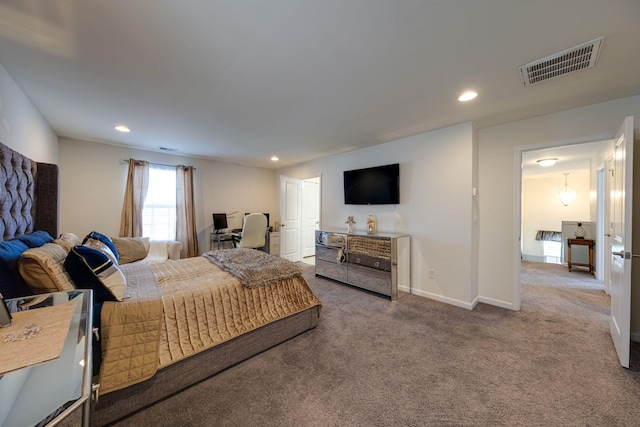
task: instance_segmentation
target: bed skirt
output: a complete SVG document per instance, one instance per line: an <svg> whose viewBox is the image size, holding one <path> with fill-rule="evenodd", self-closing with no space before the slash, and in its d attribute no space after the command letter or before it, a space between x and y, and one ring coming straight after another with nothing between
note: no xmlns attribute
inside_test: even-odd
<svg viewBox="0 0 640 427"><path fill-rule="evenodd" d="M161 369L151 378L135 385L100 396L93 410L93 426L102 426L118 420L159 401L270 348L315 327L318 322L318 305L277 321L273 322L176 363Z"/></svg>

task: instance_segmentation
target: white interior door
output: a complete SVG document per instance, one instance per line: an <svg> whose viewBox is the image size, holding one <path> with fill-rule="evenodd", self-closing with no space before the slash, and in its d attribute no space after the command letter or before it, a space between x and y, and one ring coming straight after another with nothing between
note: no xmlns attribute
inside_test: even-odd
<svg viewBox="0 0 640 427"><path fill-rule="evenodd" d="M301 247L302 257L315 256L315 231L319 229L320 195L319 186L320 188L320 178L311 178L302 181L302 249Z"/></svg>
<svg viewBox="0 0 640 427"><path fill-rule="evenodd" d="M611 241L614 233L613 226L613 201L611 197L612 191L614 166L613 155L606 160L605 187L605 195L604 200L605 204L604 211L605 237L603 241L606 250L604 256L605 260L604 265L604 286L606 294L610 295L611 277L611 264L610 260L611 252Z"/></svg>
<svg viewBox="0 0 640 427"><path fill-rule="evenodd" d="M280 176L280 207L281 229L281 257L296 262L301 260L300 249L301 234L300 230L301 226L301 180L284 176Z"/></svg>
<svg viewBox="0 0 640 427"><path fill-rule="evenodd" d="M620 362L623 367L629 368L630 337L631 275L632 251L631 242L632 197L633 161L633 117L626 117L616 136L615 144L612 186L609 196L613 207L611 220L610 255L611 281L610 287L611 305L610 331Z"/></svg>

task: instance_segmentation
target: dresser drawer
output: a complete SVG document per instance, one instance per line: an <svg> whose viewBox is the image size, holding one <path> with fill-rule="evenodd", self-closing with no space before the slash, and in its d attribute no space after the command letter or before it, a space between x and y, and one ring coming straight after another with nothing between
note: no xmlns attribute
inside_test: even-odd
<svg viewBox="0 0 640 427"><path fill-rule="evenodd" d="M357 265L350 264L348 270L348 283L355 286L388 296L391 296L392 291L391 274L387 272Z"/></svg>
<svg viewBox="0 0 640 427"><path fill-rule="evenodd" d="M316 259L315 269L316 275L320 275L329 278L343 282L347 282L347 268L345 264L338 264L334 261L335 262L329 262Z"/></svg>

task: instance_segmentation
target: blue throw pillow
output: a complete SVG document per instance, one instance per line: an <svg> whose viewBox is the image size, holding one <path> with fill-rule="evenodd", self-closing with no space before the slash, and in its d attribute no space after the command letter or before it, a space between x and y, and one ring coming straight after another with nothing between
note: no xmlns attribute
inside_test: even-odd
<svg viewBox="0 0 640 427"><path fill-rule="evenodd" d="M74 246L67 256L64 265L66 270L74 282L77 288L90 289L94 290L94 299L97 302L110 301L121 301L125 298L126 284L126 280L123 274L116 264L111 261L107 255L100 251L87 246Z"/></svg>
<svg viewBox="0 0 640 427"><path fill-rule="evenodd" d="M45 231L39 230L27 235L20 236L18 239L26 244L30 248L37 248L42 246L46 243L52 242L54 239L50 234Z"/></svg>
<svg viewBox="0 0 640 427"><path fill-rule="evenodd" d="M8 264L10 268L16 267L15 266L22 253L30 248L25 243L18 239L12 239L12 240L0 242L0 259Z"/></svg>
<svg viewBox="0 0 640 427"><path fill-rule="evenodd" d="M12 240L0 242L0 292L4 298L13 298L32 294L20 276L17 270L17 263L23 252L30 248L25 243L18 239L12 239Z"/></svg>
<svg viewBox="0 0 640 427"><path fill-rule="evenodd" d="M98 240L91 238L87 238L82 246L86 246L99 251L103 253L108 256L110 260L116 264L119 264L119 259L115 255L108 245Z"/></svg>
<svg viewBox="0 0 640 427"><path fill-rule="evenodd" d="M110 238L102 234L95 231L90 232L83 240L82 244L84 244L91 239L96 240L103 243L108 246L111 251L115 257L116 263L120 262L119 261L119 255L117 250L114 244Z"/></svg>

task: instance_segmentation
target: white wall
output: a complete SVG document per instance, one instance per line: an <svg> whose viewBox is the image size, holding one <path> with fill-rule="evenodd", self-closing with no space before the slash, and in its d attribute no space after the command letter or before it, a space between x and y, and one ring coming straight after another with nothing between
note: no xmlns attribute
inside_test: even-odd
<svg viewBox="0 0 640 427"><path fill-rule="evenodd" d="M561 231L562 221L596 221L590 217L590 202L591 198L590 179L589 170L582 173L572 172L568 178L569 186L576 190L576 198L569 206L565 206L559 201L558 192L565 182L564 175L550 176L534 176L522 179L522 250L524 259L543 261L543 242L535 240L537 230Z"/></svg>
<svg viewBox="0 0 640 427"><path fill-rule="evenodd" d="M479 285L482 298L510 307L520 298L514 294L519 288L517 281L518 264L514 260L512 254L517 253L519 247L518 234L513 228L516 221L515 212L516 165L515 152L517 147L537 149L547 145L566 145L570 143L613 139L625 116L635 116L635 129L636 141L640 132L640 95L629 97L554 114L480 130L480 161L479 165L481 196L480 201L480 254ZM640 306L640 292L633 292L632 319L632 331L640 331L640 317L638 313ZM636 222L640 224L640 189L637 185L634 194ZM634 230L634 243L637 252L640 243L640 226ZM640 277L640 268L634 270L634 288ZM503 257L494 257L496 248L500 248Z"/></svg>
<svg viewBox="0 0 640 427"><path fill-rule="evenodd" d="M356 219L355 231L364 231L368 214L376 216L378 232L407 233L411 235L411 269L412 293L432 298L470 309L475 302L476 295L473 248L477 225L473 224L472 187L475 181L473 175L475 132L471 122L402 139L384 144L278 170L278 174L300 179L321 175L321 229L341 231L346 231L345 221L350 214ZM399 205L360 206L344 204L343 189L343 171L392 163L400 163L400 185L401 201ZM436 277L430 280L428 272L433 269Z"/></svg>
<svg viewBox="0 0 640 427"><path fill-rule="evenodd" d="M640 95L480 130L477 139L477 159L474 151L475 131L469 123L406 138L370 148L331 157L279 170L279 174L300 178L322 175L322 196L321 225L323 229L344 230L346 217L353 214L356 218L356 228L364 226L367 214L372 213L377 217L379 231L409 233L412 237L412 285L414 293L465 307L473 306L476 293L479 301L511 309L519 309L519 263L513 255L520 253L519 231L514 230L516 219L515 198L520 159L516 157L516 149L528 151L547 147L612 139L625 116L636 116L635 127L636 136L640 125ZM341 171L393 162L401 162L401 204L397 206L344 206ZM640 292L633 292L632 331L640 331ZM640 183L635 192L637 222L640 223ZM474 256L478 257L478 288L474 289ZM477 181L479 197L471 198L471 189ZM476 202L479 214L478 224L474 223L473 213ZM436 280L428 279L428 269L435 269ZM640 269L635 268L634 283L640 282ZM633 237L637 237L636 248L640 247L640 226ZM476 252L474 248L475 232L479 235ZM477 161L477 179L471 169ZM640 172L635 176L640 182Z"/></svg>
<svg viewBox="0 0 640 427"><path fill-rule="evenodd" d="M58 139L49 125L27 96L17 85L13 79L0 64L0 142L35 161L56 164L58 159Z"/></svg>
<svg viewBox="0 0 640 427"><path fill-rule="evenodd" d="M128 165L122 160L131 158L142 159L157 163L174 165L181 164L196 166L194 187L196 203L196 218L200 251L209 251L209 235L212 225L212 212L239 212L233 218L229 218L229 228L240 228L243 212L270 212L270 224L279 219L277 183L274 170L249 167L206 160L133 149L111 145L61 138L59 158L61 189L61 232L72 232L82 236L93 230L112 236L118 235Z"/></svg>

